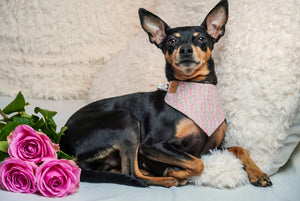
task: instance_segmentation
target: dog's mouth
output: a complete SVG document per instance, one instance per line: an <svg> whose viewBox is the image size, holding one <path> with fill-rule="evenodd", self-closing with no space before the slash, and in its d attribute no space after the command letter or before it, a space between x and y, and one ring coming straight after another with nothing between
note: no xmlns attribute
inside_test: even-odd
<svg viewBox="0 0 300 201"><path fill-rule="evenodd" d="M179 68L181 72L182 72L186 75L188 75L193 74L201 62L199 60L199 62L192 59L185 59L181 60L177 63L176 64Z"/></svg>
<svg viewBox="0 0 300 201"><path fill-rule="evenodd" d="M202 62L198 62L192 59L184 59L182 60L181 60L177 63L175 64L182 67L195 67L193 66L198 65Z"/></svg>

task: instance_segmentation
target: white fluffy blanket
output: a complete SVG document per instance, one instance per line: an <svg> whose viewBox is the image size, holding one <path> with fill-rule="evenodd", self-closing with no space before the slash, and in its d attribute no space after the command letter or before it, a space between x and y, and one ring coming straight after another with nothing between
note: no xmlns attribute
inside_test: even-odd
<svg viewBox="0 0 300 201"><path fill-rule="evenodd" d="M70 4L66 1L42 1L38 4L31 0L21 3L6 1L0 3L0 94L14 95L21 89L27 97L60 99L85 98L92 100L139 91L155 90L158 82L166 82L164 75L164 60L160 50L148 42L148 38L140 27L137 12L137 7L144 7L157 14L171 26L199 25L209 11L219 0L205 0L151 1L127 0L115 2L106 0L74 1ZM300 138L300 131L294 132L287 131L297 110L299 103L300 77L300 43L299 39L300 25L300 2L292 0L254 1L240 0L242 1L229 1L229 20L227 24L225 36L215 45L213 56L219 81L218 90L226 109L229 126L223 147L239 145L247 149L253 159L263 171L272 174L285 164ZM233 187L246 183L247 179L238 160L227 152L216 151L203 158L206 168L202 175L194 179L195 184L202 184L220 187Z"/></svg>

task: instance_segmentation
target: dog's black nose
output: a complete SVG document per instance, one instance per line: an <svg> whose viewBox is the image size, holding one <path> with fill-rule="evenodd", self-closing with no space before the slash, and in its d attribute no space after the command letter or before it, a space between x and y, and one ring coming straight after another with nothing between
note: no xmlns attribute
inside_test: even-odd
<svg viewBox="0 0 300 201"><path fill-rule="evenodd" d="M180 49L179 54L182 56L191 56L193 54L193 50L191 46L189 45L184 45L186 46L182 46Z"/></svg>

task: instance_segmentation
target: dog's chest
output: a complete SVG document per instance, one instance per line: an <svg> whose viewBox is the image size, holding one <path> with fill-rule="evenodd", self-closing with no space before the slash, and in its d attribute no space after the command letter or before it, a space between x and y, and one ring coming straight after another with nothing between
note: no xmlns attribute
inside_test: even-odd
<svg viewBox="0 0 300 201"><path fill-rule="evenodd" d="M191 119L187 118L183 118L183 119L179 121L179 122L176 126L176 132L175 136L180 139L183 139L190 136L197 134L201 132L203 132Z"/></svg>
<svg viewBox="0 0 300 201"><path fill-rule="evenodd" d="M189 118L182 118L176 126L176 131L175 136L178 141L180 145L180 149L195 156L201 155L200 154L203 148L203 146L207 138L207 136L203 130Z"/></svg>

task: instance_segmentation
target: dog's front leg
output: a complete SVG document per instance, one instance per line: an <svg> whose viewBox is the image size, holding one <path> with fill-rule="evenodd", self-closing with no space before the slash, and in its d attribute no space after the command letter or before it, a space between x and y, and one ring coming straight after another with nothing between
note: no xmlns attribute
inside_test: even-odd
<svg viewBox="0 0 300 201"><path fill-rule="evenodd" d="M200 159L182 151L177 149L173 146L167 142L164 142L156 144L150 146L146 145L141 146L140 153L144 156L153 161L161 163L166 164L166 168L162 171L164 172L163 176L169 177L173 177L177 179L181 182L181 186L187 184L186 179L193 176L197 176L201 174L204 168L203 162Z"/></svg>
<svg viewBox="0 0 300 201"><path fill-rule="evenodd" d="M181 186L182 185L180 181L179 180L175 178L170 176L166 177L157 177L146 175L144 175L142 171L140 169L138 163L138 154L139 148L137 148L136 151L135 158L132 162L132 173L135 177L140 179L150 185L157 185L167 187L177 186Z"/></svg>
<svg viewBox="0 0 300 201"><path fill-rule="evenodd" d="M251 184L255 185L256 186L265 187L270 186L273 184L272 183L268 176L263 172L260 169L254 162L250 157L249 153L244 149L241 147L232 147L227 150L232 153L241 160L241 161L244 166Z"/></svg>

